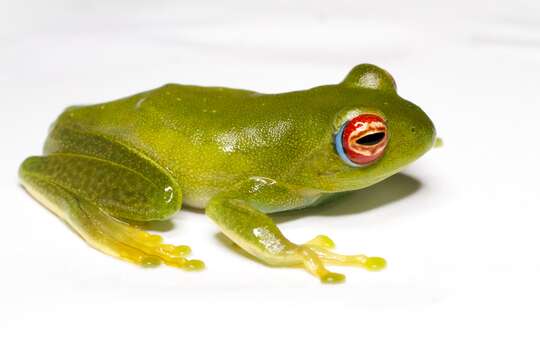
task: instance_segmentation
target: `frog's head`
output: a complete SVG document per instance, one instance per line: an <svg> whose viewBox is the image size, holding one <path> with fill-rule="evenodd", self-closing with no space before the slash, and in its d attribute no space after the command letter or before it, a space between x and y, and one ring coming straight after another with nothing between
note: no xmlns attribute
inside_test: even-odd
<svg viewBox="0 0 540 360"><path fill-rule="evenodd" d="M408 101L403 99L397 94L395 81L389 73L375 65L364 64L354 67L342 82L327 88L338 105L337 113L331 115L331 129L327 134L311 164L311 169L316 171L318 185L327 191L345 191L359 189L376 183L396 173L433 147L436 136L434 125L429 118L419 107Z"/></svg>

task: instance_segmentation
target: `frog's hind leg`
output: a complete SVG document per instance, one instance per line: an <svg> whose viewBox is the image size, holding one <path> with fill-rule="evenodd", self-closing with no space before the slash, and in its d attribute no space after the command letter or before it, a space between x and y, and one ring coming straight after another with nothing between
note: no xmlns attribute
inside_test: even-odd
<svg viewBox="0 0 540 360"><path fill-rule="evenodd" d="M180 205L180 193L172 187L164 187L162 179L158 179L153 182L138 172L112 162L83 155L65 154L52 154L44 157L30 157L23 162L20 169L20 177L23 185L31 195L65 221L93 247L105 253L141 266L156 266L163 263L172 266L187 269L198 269L204 266L201 261L185 259L190 250L187 246L176 246L163 243L161 236L149 234L128 222L165 219L175 213Z"/></svg>

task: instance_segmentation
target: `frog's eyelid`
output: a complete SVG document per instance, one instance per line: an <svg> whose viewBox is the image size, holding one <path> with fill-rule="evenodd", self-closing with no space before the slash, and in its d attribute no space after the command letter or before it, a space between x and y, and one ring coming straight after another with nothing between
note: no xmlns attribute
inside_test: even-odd
<svg viewBox="0 0 540 360"><path fill-rule="evenodd" d="M353 119L359 116L363 113L360 109L356 108L351 108L353 109L349 109L340 111L340 112L336 118L335 123L335 129L342 130L344 126L345 125Z"/></svg>
<svg viewBox="0 0 540 360"><path fill-rule="evenodd" d="M335 147L336 151L340 157L347 165L355 167L360 167L361 165L355 163L350 160L346 154L345 151L342 140L343 138L343 133L344 129L348 123L349 122L347 122L343 124L335 135Z"/></svg>

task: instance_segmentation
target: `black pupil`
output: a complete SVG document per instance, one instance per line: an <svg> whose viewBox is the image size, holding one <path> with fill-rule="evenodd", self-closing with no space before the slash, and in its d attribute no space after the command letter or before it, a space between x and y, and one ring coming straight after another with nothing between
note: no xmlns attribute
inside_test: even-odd
<svg viewBox="0 0 540 360"><path fill-rule="evenodd" d="M358 139L356 141L357 144L362 145L368 146L377 144L378 143L385 137L385 133L383 132L378 132L370 134L369 134Z"/></svg>

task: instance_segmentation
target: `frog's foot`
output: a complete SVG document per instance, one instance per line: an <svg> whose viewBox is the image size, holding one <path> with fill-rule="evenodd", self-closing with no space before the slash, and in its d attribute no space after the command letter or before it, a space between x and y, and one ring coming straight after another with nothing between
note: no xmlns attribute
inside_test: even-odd
<svg viewBox="0 0 540 360"><path fill-rule="evenodd" d="M364 268L371 271L377 271L383 269L386 265L386 261L379 257L369 257L365 255L344 255L329 251L335 247L331 239L324 235L320 235L303 245L299 246L297 250L303 261L304 266L309 272L318 277L325 283L339 283L344 281L345 277L343 274L331 272L325 268L325 265L354 266Z"/></svg>
<svg viewBox="0 0 540 360"><path fill-rule="evenodd" d="M162 236L148 233L133 226L115 219L100 209L84 203L80 203L81 212L85 217L84 221L74 222L75 228L91 246L103 252L129 262L146 267L154 267L163 264L187 270L199 270L205 267L201 260L189 260L185 257L191 252L190 247L183 245L177 246L163 243Z"/></svg>

